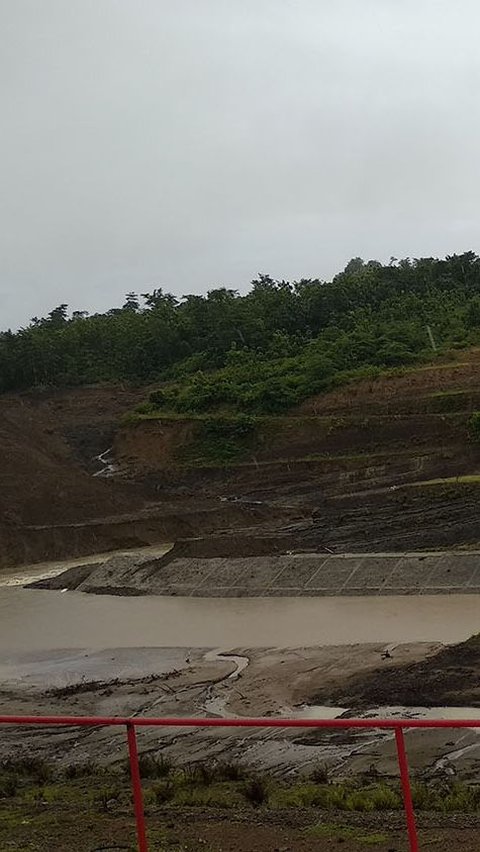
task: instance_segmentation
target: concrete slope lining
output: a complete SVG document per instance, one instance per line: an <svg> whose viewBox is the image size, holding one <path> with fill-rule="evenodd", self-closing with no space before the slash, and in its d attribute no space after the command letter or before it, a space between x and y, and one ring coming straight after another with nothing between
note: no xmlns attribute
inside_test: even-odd
<svg viewBox="0 0 480 852"><path fill-rule="evenodd" d="M295 554L251 556L235 558L225 557L206 558L174 556L172 551L157 559L138 552L114 557L101 564L92 566L84 574L79 569L56 578L50 587L48 579L42 582L43 587L67 588L94 593L129 595L146 594L207 597L333 596L480 594L480 552L430 552L355 554Z"/></svg>

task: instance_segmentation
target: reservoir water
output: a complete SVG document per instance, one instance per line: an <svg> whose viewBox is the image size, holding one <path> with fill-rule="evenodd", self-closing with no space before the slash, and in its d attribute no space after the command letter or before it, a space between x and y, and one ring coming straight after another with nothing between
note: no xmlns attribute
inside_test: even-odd
<svg viewBox="0 0 480 852"><path fill-rule="evenodd" d="M0 650L3 656L8 652L33 652L51 649L133 647L221 647L225 648L290 647L378 642L392 643L424 641L459 642L480 631L480 601L477 595L287 598L242 598L122 597L106 595L98 596L75 592L27 590L15 585L2 585L0 589Z"/></svg>

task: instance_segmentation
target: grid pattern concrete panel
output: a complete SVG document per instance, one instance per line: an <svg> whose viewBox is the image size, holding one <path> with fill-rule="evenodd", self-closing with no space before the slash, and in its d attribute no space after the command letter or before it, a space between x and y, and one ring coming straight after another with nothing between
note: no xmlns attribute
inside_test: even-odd
<svg viewBox="0 0 480 852"><path fill-rule="evenodd" d="M155 573L149 568L150 591L154 589L155 593L210 597L271 596L301 596L423 594L480 593L480 553L440 552L436 553L400 553L331 555L327 554L293 554L232 558L179 558L167 564L160 564ZM141 591L141 581L137 574L137 587Z"/></svg>

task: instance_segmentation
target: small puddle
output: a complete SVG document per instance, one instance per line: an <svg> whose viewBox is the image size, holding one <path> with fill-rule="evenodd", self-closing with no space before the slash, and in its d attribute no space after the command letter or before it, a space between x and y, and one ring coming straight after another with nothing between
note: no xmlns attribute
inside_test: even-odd
<svg viewBox="0 0 480 852"><path fill-rule="evenodd" d="M446 720L465 719L475 721L480 719L480 708L452 706L428 708L424 707L383 706L370 709L363 713L355 714L357 718L376 718L389 719L400 718L405 719Z"/></svg>
<svg viewBox="0 0 480 852"><path fill-rule="evenodd" d="M303 705L303 706L292 709L294 710L286 709L281 713L286 717L290 717L300 719L320 719L329 720L339 718L346 712L347 708L315 705Z"/></svg>
<svg viewBox="0 0 480 852"><path fill-rule="evenodd" d="M344 714L348 714L347 718L368 719L384 719L441 720L449 720L464 719L474 721L479 720L480 726L480 707L472 707L450 706L429 708L423 707L384 706L374 707L362 712L354 712L346 708L316 705L304 705L293 711L296 718L319 719L333 719L338 718ZM472 730L480 732L480 728L473 726Z"/></svg>

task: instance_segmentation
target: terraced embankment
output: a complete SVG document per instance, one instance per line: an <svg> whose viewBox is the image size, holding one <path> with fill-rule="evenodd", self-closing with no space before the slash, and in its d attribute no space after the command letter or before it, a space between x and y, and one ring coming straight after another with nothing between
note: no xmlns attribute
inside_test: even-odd
<svg viewBox="0 0 480 852"><path fill-rule="evenodd" d="M298 522L287 530L301 545L320 549L326 546L337 552L413 550L473 546L480 542L480 527L477 511L480 477L480 448L470 430L469 421L480 402L480 351L459 352L449 361L354 383L313 399L283 417L256 417L254 434L233 464L216 463L202 455L202 417L146 417L122 427L115 436L114 451L123 474L141 482L150 493L166 493L198 499L213 498L259 501L270 507L269 528L285 525L274 513L286 508L298 514Z"/></svg>
<svg viewBox="0 0 480 852"><path fill-rule="evenodd" d="M206 597L342 596L401 595L480 594L480 552L460 553L451 552L320 555L316 554L286 554L254 556L200 558L193 556L177 556L174 549L160 557L138 554L115 556L100 564L76 566L56 577L38 581L34 584L37 588L56 589L62 588L100 594L135 595L149 594Z"/></svg>
<svg viewBox="0 0 480 852"><path fill-rule="evenodd" d="M0 569L22 563L74 557L106 550L132 548L195 536L255 527L257 536L281 532L295 548L343 552L410 551L480 545L480 527L477 510L480 479L480 448L469 431L470 414L480 405L480 351L459 352L448 361L351 384L313 399L282 417L256 417L254 431L234 463L204 457L199 431L205 418L160 416L126 423L121 418L149 391L115 386L24 394L0 399L0 437L5 451L0 480Z"/></svg>

